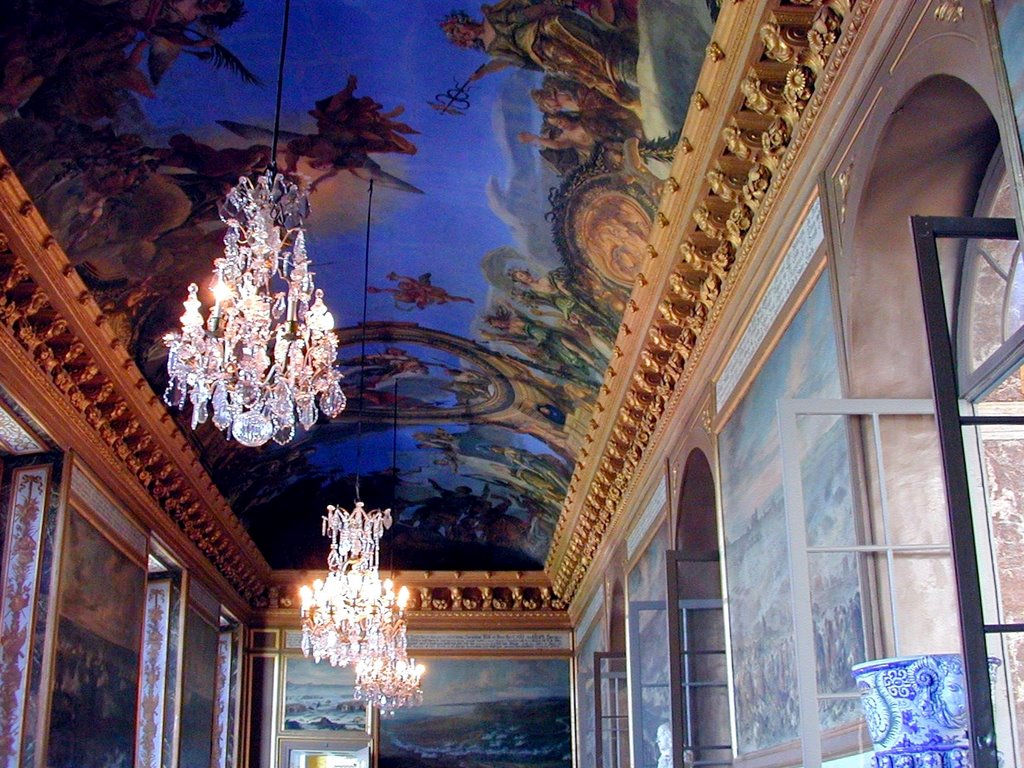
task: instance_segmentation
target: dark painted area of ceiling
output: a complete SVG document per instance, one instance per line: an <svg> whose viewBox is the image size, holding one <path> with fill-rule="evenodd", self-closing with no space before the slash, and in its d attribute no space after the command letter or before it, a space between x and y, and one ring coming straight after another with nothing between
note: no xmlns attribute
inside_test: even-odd
<svg viewBox="0 0 1024 768"><path fill-rule="evenodd" d="M274 568L323 567L319 518L326 503L351 504L357 472L366 504L396 506L396 525L383 544L396 568L527 571L541 568L644 248L658 193L657 173L665 170L713 25L706 0L507 0L472 10L465 33L481 32L486 50L460 48L438 26L450 9L447 0L293 0L277 166L312 185L308 240L319 286L338 324L349 409L336 420L320 423L288 445L244 449L205 424L193 435L205 465ZM217 204L240 176L260 172L268 163L283 4L272 0L15 0L0 10L0 146L158 394L165 386L163 334L175 328L188 282L198 282L207 305L211 264L223 247ZM367 328L359 327L368 177L375 177ZM368 359L359 360L365 333Z"/></svg>

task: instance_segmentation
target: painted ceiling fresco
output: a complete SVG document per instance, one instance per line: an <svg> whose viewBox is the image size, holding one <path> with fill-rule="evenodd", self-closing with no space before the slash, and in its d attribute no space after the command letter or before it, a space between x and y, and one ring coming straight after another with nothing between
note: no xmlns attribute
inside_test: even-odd
<svg viewBox="0 0 1024 768"><path fill-rule="evenodd" d="M349 409L285 445L245 449L205 424L193 435L206 467L274 568L322 567L325 548L318 523L326 503L350 504L358 468L364 502L397 507L397 522L383 544L397 568L525 571L541 568L644 248L657 198L712 28L714 0L506 0L453 12L450 0L293 0L277 166L311 187L308 250L338 328ZM166 384L164 334L176 327L189 281L196 281L208 306L211 263L224 246L217 205L237 179L268 167L284 3L276 0L7 0L0 8L0 147L158 394ZM360 327L368 179L374 178L367 326ZM361 425L357 420L360 381L364 390Z"/></svg>

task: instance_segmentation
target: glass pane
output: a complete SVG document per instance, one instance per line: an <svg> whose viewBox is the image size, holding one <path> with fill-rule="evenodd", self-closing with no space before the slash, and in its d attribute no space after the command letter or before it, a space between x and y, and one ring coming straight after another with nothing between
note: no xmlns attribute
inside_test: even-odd
<svg viewBox="0 0 1024 768"><path fill-rule="evenodd" d="M683 695L684 707L683 720L685 725L686 739L684 746L728 746L730 742L728 690L723 686L688 688Z"/></svg>
<svg viewBox="0 0 1024 768"><path fill-rule="evenodd" d="M818 701L818 710L820 727L823 732L822 744L825 755L834 754L848 754L852 751L870 753L874 750L868 732L859 695L853 698L825 697ZM852 732L848 727L828 733L829 730L835 728L836 723L857 723L860 727ZM873 763L867 759L862 762L852 762L848 768L863 766L863 768L873 768ZM851 748L851 740L856 744L856 749ZM844 768L848 765L843 763Z"/></svg>
<svg viewBox="0 0 1024 768"><path fill-rule="evenodd" d="M1024 747L1024 633L990 634L987 639L992 686L993 706L996 724L997 746L1007 767L1020 765L1020 757L1015 761L1012 756L1021 755ZM993 663L992 659L998 659L999 663Z"/></svg>
<svg viewBox="0 0 1024 768"><path fill-rule="evenodd" d="M677 587L680 598L691 599L719 599L721 595L721 578L719 560L708 561L696 560L676 560Z"/></svg>
<svg viewBox="0 0 1024 768"><path fill-rule="evenodd" d="M1006 311L1004 336L1009 337L1018 329L1024 326L1024 267L1022 267L1022 251L1018 243L1012 272Z"/></svg>
<svg viewBox="0 0 1024 768"><path fill-rule="evenodd" d="M824 732L830 731L842 726L861 723L865 717L861 706L859 697L851 698L823 697L818 703L820 729ZM867 740L866 748L871 750L871 742ZM847 673L852 681L852 674Z"/></svg>
<svg viewBox="0 0 1024 768"><path fill-rule="evenodd" d="M939 554L898 554L894 559L893 579L895 598L894 614L898 632L898 644L895 655L909 655L945 652L960 652L957 596L951 554Z"/></svg>
<svg viewBox="0 0 1024 768"><path fill-rule="evenodd" d="M720 605L706 608L695 608L683 607L680 624L682 634L681 646L689 651L724 651L725 640L723 612Z"/></svg>
<svg viewBox="0 0 1024 768"><path fill-rule="evenodd" d="M622 656L618 658L602 658L600 665L600 683L601 711L604 716L624 716L628 709L625 660Z"/></svg>
<svg viewBox="0 0 1024 768"><path fill-rule="evenodd" d="M606 721L602 730L602 751L603 763L602 768L623 768L628 765L628 723L624 720L616 720L612 721Z"/></svg>
<svg viewBox="0 0 1024 768"><path fill-rule="evenodd" d="M983 571L983 579L996 599L987 601L985 620L989 623L1024 623L1024 517L1021 512L1024 498L1024 426L986 426L977 430L980 441L982 485L987 512L988 531L979 531L978 544L989 548L979 558L982 563L990 563L990 568Z"/></svg>
<svg viewBox="0 0 1024 768"><path fill-rule="evenodd" d="M695 654L685 654L683 663L685 671L684 682L692 684L702 684L713 683L724 684L727 679L726 673L727 665L724 653L697 653Z"/></svg>
<svg viewBox="0 0 1024 768"><path fill-rule="evenodd" d="M852 545L858 542L851 475L850 448L846 418L831 415L822 416L798 415L796 421L801 472L801 486L805 516L806 535L809 546L829 546Z"/></svg>
<svg viewBox="0 0 1024 768"><path fill-rule="evenodd" d="M933 415L917 416L879 416L877 431L871 418L860 419L858 434L858 455L863 464L864 482L868 512L865 516L864 543L896 545L923 545L946 544L949 540L945 492L936 423Z"/></svg>
<svg viewBox="0 0 1024 768"><path fill-rule="evenodd" d="M850 666L866 656L866 637L863 605L865 596L861 583L868 577L858 566L858 556L851 553L830 553L826 554L810 554L808 560L811 590L811 603L815 645L815 656L818 693L825 694L855 691L854 682L850 674Z"/></svg>
<svg viewBox="0 0 1024 768"><path fill-rule="evenodd" d="M660 686L645 685L640 691L641 715L638 731L642 738L638 749L642 767L647 768L657 768L665 741L664 732L671 734L670 693L668 685ZM659 738L659 728L662 734Z"/></svg>
<svg viewBox="0 0 1024 768"><path fill-rule="evenodd" d="M640 663L640 685L665 685L668 681L668 643L667 612L664 608L639 610L634 607L639 627L639 644L636 648Z"/></svg>
<svg viewBox="0 0 1024 768"><path fill-rule="evenodd" d="M966 338L961 341L966 344L967 358L972 372L997 351L1004 340L1004 306L1017 245L1016 241L994 240L971 240L967 242L965 274L968 280L966 309L967 315L965 327Z"/></svg>

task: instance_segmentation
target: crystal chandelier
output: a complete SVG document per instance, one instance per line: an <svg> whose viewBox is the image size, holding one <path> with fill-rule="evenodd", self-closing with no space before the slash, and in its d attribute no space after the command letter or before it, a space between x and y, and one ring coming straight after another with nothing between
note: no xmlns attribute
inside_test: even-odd
<svg viewBox="0 0 1024 768"><path fill-rule="evenodd" d="M356 697L378 708L383 715L391 715L398 708L418 704L422 697L421 681L425 668L407 656L407 627L404 616L408 593L404 586L399 592L397 600L390 604L391 610L382 614L382 620L377 626L380 638L369 645L368 652L356 663ZM398 382L397 377L394 382L392 448L392 472L394 479L392 506L395 507L397 482ZM389 578L384 584L391 585Z"/></svg>
<svg viewBox="0 0 1024 768"><path fill-rule="evenodd" d="M327 578L301 588L302 651L316 662L324 660L336 666L354 666L356 674L355 696L389 714L397 708L418 702L421 695L420 682L425 669L407 655L407 630L404 614L409 592L404 586L396 593L391 578L381 581L379 571L380 540L392 522L391 509L367 511L359 496L365 375L360 375L357 425L355 489L356 500L351 510L329 505L323 520L322 534L330 537ZM370 231L373 191L371 180L368 193L361 345L361 368L365 370ZM397 383L396 379L394 423L392 446L392 468L397 478Z"/></svg>
<svg viewBox="0 0 1024 768"><path fill-rule="evenodd" d="M211 404L213 424L246 446L256 447L272 439L283 445L294 437L296 421L308 430L320 414L335 418L347 405L336 366L337 342L333 332L334 320L323 301L323 292L315 287L306 248L302 222L309 209L306 194L271 168L255 181L242 177L221 206L221 218L227 225L224 255L215 260L212 290L215 301L207 321L202 318L197 284L190 284L179 333L167 334L169 383L163 399L170 405L181 408L191 402L193 429L208 419ZM281 290L275 290L274 282L282 283Z"/></svg>
<svg viewBox="0 0 1024 768"><path fill-rule="evenodd" d="M385 715L393 714L396 709L420 703L422 697L421 680L426 668L407 656L407 627L404 618L405 596L403 587L395 604L379 626L381 635L380 641L370 645L370 652L356 663L356 697L376 707Z"/></svg>
<svg viewBox="0 0 1024 768"><path fill-rule="evenodd" d="M335 666L355 665L375 645L382 641L381 622L398 600L390 580L382 583L379 577L379 539L391 522L390 509L367 511L361 501L357 501L351 511L331 505L323 519L323 532L331 541L328 557L328 574L325 580L318 579L300 589L302 624L302 650L317 662L324 660Z"/></svg>
<svg viewBox="0 0 1024 768"><path fill-rule="evenodd" d="M197 284L189 285L180 332L166 334L168 382L164 397L167 404L181 409L191 402L193 430L212 415L215 426L248 447L261 446L271 439L283 445L294 437L296 421L308 430L321 414L335 418L347 405L336 366L337 343L333 331L334 320L323 301L323 291L315 289L311 264L306 252L303 222L309 211L308 194L275 170L291 0L285 0L270 167L254 181L242 177L221 205L220 216L227 226L223 255L215 260L212 292L215 300L207 320L203 319Z"/></svg>

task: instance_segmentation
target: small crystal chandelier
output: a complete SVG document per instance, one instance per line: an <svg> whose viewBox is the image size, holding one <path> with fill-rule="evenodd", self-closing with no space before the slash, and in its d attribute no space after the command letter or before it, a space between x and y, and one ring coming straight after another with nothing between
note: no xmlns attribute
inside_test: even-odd
<svg viewBox="0 0 1024 768"><path fill-rule="evenodd" d="M407 656L407 627L404 617L408 594L404 586L398 594L398 599L390 605L391 611L382 614L382 620L378 627L380 635L379 640L369 644L368 652L356 663L356 697L377 707L383 715L393 714L396 709L420 703L422 697L421 680L426 668ZM397 430L398 379L394 380L392 450L392 473L397 487ZM396 498L393 491L393 508ZM384 584L392 583L389 578Z"/></svg>
<svg viewBox="0 0 1024 768"><path fill-rule="evenodd" d="M215 260L212 287L214 302L208 319L202 318L197 284L190 284L179 333L168 333L163 340L169 350L167 366L169 381L163 400L178 409L192 403L192 429L209 419L211 404L214 425L246 446L261 446L272 438L281 445L293 439L296 421L308 430L321 414L335 418L347 405L336 366L337 343L333 330L334 320L323 301L323 292L315 288L311 263L306 252L303 222L309 210L307 193L275 170L289 7L286 2L278 80L277 106L270 167L254 181L241 177L220 207L220 217L228 227L224 239L224 255Z"/></svg>

